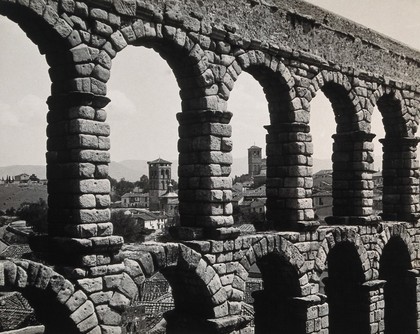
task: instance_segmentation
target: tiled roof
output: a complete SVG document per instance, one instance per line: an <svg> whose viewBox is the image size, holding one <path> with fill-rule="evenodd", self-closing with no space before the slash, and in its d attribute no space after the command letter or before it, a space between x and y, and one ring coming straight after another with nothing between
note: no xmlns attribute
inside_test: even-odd
<svg viewBox="0 0 420 334"><path fill-rule="evenodd" d="M251 207L259 206L261 205L265 205L267 200L266 198L258 198L253 201L252 201L250 205L251 205Z"/></svg>
<svg viewBox="0 0 420 334"><path fill-rule="evenodd" d="M315 192L313 193L313 197L331 197L332 195L332 191L325 190L327 191L323 191Z"/></svg>
<svg viewBox="0 0 420 334"><path fill-rule="evenodd" d="M244 196L247 197L265 197L266 195L266 186L264 185L258 188L250 190L245 191Z"/></svg>
<svg viewBox="0 0 420 334"><path fill-rule="evenodd" d="M172 162L159 158L157 159L152 161L146 162L149 164L172 164Z"/></svg>
<svg viewBox="0 0 420 334"><path fill-rule="evenodd" d="M31 250L28 244L12 244L7 247L0 255L1 257L8 258L22 258L23 255L27 253L31 253Z"/></svg>
<svg viewBox="0 0 420 334"><path fill-rule="evenodd" d="M149 221L153 220L164 219L168 217L165 215L159 214L159 215L152 212L146 211L142 212L141 212L133 214L133 218L137 218L141 219L145 221Z"/></svg>
<svg viewBox="0 0 420 334"><path fill-rule="evenodd" d="M255 226L252 224L242 224L234 227L237 227L241 232L241 234L245 233L249 234L250 233L255 233L256 231Z"/></svg>
<svg viewBox="0 0 420 334"><path fill-rule="evenodd" d="M325 170L321 170L313 174L314 177L318 176L327 175L332 175L333 171L332 169L323 169Z"/></svg>
<svg viewBox="0 0 420 334"><path fill-rule="evenodd" d="M0 331L11 330L16 329L36 324L37 322L34 315L34 311L25 298L19 293L14 292L14 293L3 295L5 296L0 296Z"/></svg>
<svg viewBox="0 0 420 334"><path fill-rule="evenodd" d="M128 198L145 197L149 197L149 193L137 193L134 192L130 193L124 193L126 194L122 195L122 198Z"/></svg>
<svg viewBox="0 0 420 334"><path fill-rule="evenodd" d="M174 192L168 192L160 196L160 198L178 198L178 194Z"/></svg>

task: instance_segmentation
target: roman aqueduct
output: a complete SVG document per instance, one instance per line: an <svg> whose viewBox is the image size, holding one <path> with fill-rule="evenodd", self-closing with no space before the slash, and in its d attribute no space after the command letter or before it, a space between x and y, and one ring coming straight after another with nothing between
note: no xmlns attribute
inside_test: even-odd
<svg viewBox="0 0 420 334"><path fill-rule="evenodd" d="M30 245L41 261L4 259L0 263L0 286L4 289L22 291L45 323L47 333L121 333L122 313L138 297L143 280L158 271L166 277L173 291L175 309L166 315L168 333L250 333L249 318L241 314L245 285L250 265L258 264L264 281L264 289L255 296L255 333L416 333L420 330L419 217L419 170L416 155L420 100L420 53L369 30L301 1L271 0L0 0L0 13L15 21L38 47L50 66L51 94L47 101L47 170L49 201L49 234L34 239ZM110 126L106 123L107 87L112 61L126 47L152 47L171 67L178 83L182 105L177 117L179 122L179 192L181 225L172 231L177 242L144 244L126 248L122 238L114 235L110 217L110 186L108 176ZM267 99L270 123L266 128L267 174L267 231L242 236L232 224L231 135L229 96L242 72L248 72L261 84ZM337 128L334 138L333 167L333 216L321 227L314 217L312 190L312 143L310 127L310 102L322 90L333 106ZM380 110L386 134L383 140L383 215L373 216L373 166L371 116L375 105ZM326 271L328 279L320 279Z"/></svg>

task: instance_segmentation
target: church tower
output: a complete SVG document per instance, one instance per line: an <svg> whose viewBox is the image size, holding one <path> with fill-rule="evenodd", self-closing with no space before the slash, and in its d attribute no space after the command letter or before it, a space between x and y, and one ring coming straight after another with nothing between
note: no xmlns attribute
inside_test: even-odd
<svg viewBox="0 0 420 334"><path fill-rule="evenodd" d="M151 211L156 211L160 209L160 203L159 199L161 195L165 194L171 181L171 162L159 158L153 161L148 161L149 169L149 207Z"/></svg>
<svg viewBox="0 0 420 334"><path fill-rule="evenodd" d="M249 148L248 149L248 173L250 176L259 175L261 170L262 164L262 148L258 147L254 145Z"/></svg>

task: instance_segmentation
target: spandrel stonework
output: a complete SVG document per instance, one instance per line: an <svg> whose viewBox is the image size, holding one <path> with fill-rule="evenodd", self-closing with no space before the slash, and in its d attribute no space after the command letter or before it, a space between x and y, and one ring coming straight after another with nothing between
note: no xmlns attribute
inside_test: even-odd
<svg viewBox="0 0 420 334"><path fill-rule="evenodd" d="M144 280L160 272L171 286L174 309L165 313L167 333L416 333L420 330L417 291L420 285L419 263L419 174L417 156L420 92L420 53L358 25L301 1L189 0L183 1L89 0L0 0L0 13L17 22L46 58L50 67L51 95L48 99L47 136L47 168L49 203L49 234L31 240L31 248L43 261L5 259L0 261L0 286L6 290L22 292L45 324L47 333L123 333L126 318L135 318L142 309L130 309L141 297ZM124 245L123 237L115 236L110 218L110 184L107 178L111 130L106 121L107 83L112 72L112 62L125 47L152 47L170 66L178 82L182 104L177 117L179 124L179 199L180 225L171 231L177 242ZM234 225L231 180L232 149L229 96L243 70L252 75L264 88L270 117L267 127L267 223L263 232L243 236ZM333 215L327 219L328 226L320 226L314 215L312 165L313 146L309 119L311 101L321 90L331 102L337 123L333 156ZM375 215L373 209L373 155L371 117L375 105L380 109L386 134L383 140L383 216ZM254 317L243 309L247 279L253 265L258 265L263 281L263 289L254 292Z"/></svg>

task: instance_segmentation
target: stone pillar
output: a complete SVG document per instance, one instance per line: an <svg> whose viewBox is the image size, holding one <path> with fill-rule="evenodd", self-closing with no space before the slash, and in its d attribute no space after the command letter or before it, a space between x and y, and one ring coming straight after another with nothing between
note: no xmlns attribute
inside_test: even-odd
<svg viewBox="0 0 420 334"><path fill-rule="evenodd" d="M268 130L267 139L267 213L268 228L270 228L281 231L312 228L317 225L314 221L314 214L312 198L311 199L313 182L312 175L312 162L313 146L308 124L299 123L282 123L264 127Z"/></svg>
<svg viewBox="0 0 420 334"><path fill-rule="evenodd" d="M420 272L417 268L411 271L411 272L416 289L417 292L415 296L416 302L417 307L415 316L416 318L416 327L413 331L413 332L418 333L420 332L420 293L419 294L420 288Z"/></svg>
<svg viewBox="0 0 420 334"><path fill-rule="evenodd" d="M333 147L333 187L332 191L333 199L333 217L327 217L326 221L330 224L359 224L377 222L378 218L373 216L373 185L372 176L374 172L373 163L373 145L372 140L376 135L360 131L352 132L340 133L333 135L334 142Z"/></svg>
<svg viewBox="0 0 420 334"><path fill-rule="evenodd" d="M233 223L232 208L232 180L230 176L232 160L231 126L229 122L232 116L231 112L210 111L204 110L178 113L177 117L179 122L179 141L178 145L179 155L179 205L180 221L181 227L173 228L172 233L176 238L187 240L204 238L223 239L233 238L239 235L239 230L231 227Z"/></svg>
<svg viewBox="0 0 420 334"><path fill-rule="evenodd" d="M294 298L296 309L305 326L306 334L317 334L326 333L329 327L328 306L325 295L317 294L319 295L312 295L304 297L298 297Z"/></svg>
<svg viewBox="0 0 420 334"><path fill-rule="evenodd" d="M392 220L417 221L420 216L419 191L419 164L417 160L417 145L420 140L418 137L410 138L405 137L401 138L387 138L379 140L383 145L383 212L382 216L384 220Z"/></svg>
<svg viewBox="0 0 420 334"><path fill-rule="evenodd" d="M73 93L66 95L56 94L48 100L49 109L47 134L48 138L47 147L48 151L47 156L48 200L49 209L48 214L48 223L49 235L33 239L30 245L37 251L45 252L52 262L64 265L85 268L112 263L112 254L120 248L123 242L122 236L113 236L113 227L110 221L110 184L107 178L108 174L109 152L110 143L109 138L110 131L109 126L105 123L106 113L102 108L110 101L106 97L83 93Z"/></svg>
<svg viewBox="0 0 420 334"><path fill-rule="evenodd" d="M366 290L368 295L369 311L370 334L382 334L385 332L385 328L384 313L385 315L384 286L387 282L383 280L373 280L373 281L364 282L363 286Z"/></svg>

